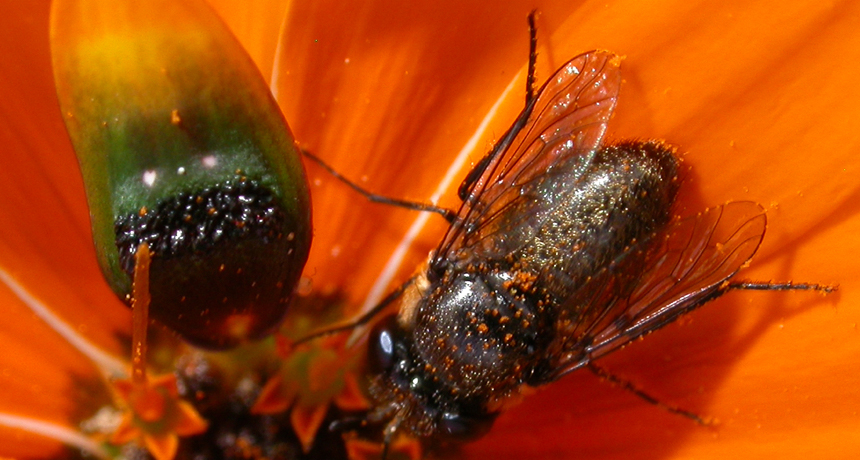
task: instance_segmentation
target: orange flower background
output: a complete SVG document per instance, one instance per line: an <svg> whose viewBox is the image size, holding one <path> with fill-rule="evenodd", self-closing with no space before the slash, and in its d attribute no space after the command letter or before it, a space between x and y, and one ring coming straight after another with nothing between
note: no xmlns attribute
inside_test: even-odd
<svg viewBox="0 0 860 460"><path fill-rule="evenodd" d="M860 339L857 263L860 201L860 136L855 127L860 105L860 6L850 2L825 5L749 3L633 2L519 2L499 8L488 3L342 6L337 2L259 2L239 10L229 1L212 2L276 89L279 102L298 140L348 176L385 195L421 200L433 196L448 168L512 81L516 80L475 145L472 162L486 150L520 110L527 48L525 16L534 7L539 8L539 81L573 55L598 47L626 55L622 70L625 79L609 138L662 138L680 147L690 168L680 208L687 213L730 200L755 200L768 208L768 235L744 278L839 283L841 292L827 297L806 293L732 293L673 326L605 359L602 364L664 400L720 420L715 428L704 428L649 405L586 374L575 374L538 392L501 417L488 437L462 448L467 458L849 458L858 451ZM0 267L95 344L116 357L128 354L115 337L130 326L130 316L103 282L96 266L82 185L54 96L47 36L48 1L14 2L0 19L0 156ZM439 239L445 223L434 216L398 266L390 259L418 214L366 203L314 168L309 167L315 214L315 242L306 272L314 292L342 291L357 306L375 289L384 292L409 274ZM29 310L10 289L0 286L4 317L0 325L0 411L72 426L105 401L94 366ZM0 457L57 457L60 445L15 429L0 431ZM440 204L456 206L451 186ZM391 286L379 276L390 265ZM288 16L279 40L282 15Z"/></svg>

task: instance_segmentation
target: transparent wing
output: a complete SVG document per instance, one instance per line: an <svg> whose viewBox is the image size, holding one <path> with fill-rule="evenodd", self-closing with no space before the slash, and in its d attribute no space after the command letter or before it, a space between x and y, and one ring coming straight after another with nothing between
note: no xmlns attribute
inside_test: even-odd
<svg viewBox="0 0 860 460"><path fill-rule="evenodd" d="M667 231L655 236L656 241L646 242L630 249L616 264L603 270L582 287L562 308L563 317L557 324L559 338L548 355L561 357L556 373L548 377L549 382L672 322L682 315L721 295L728 289L727 280L746 264L759 247L765 233L766 219L763 209L753 202L732 202L671 224ZM625 258L635 263L624 264ZM624 270L614 270L623 265Z"/></svg>
<svg viewBox="0 0 860 460"><path fill-rule="evenodd" d="M514 232L525 237L539 226L541 217L553 208L552 197L538 192L547 181L556 181L562 186L573 183L589 165L604 136L607 123L614 109L620 84L619 57L607 51L592 51L575 57L557 70L539 91L533 103L527 107L496 147L467 178L468 195L436 253L438 259L447 259L452 251L468 246L477 256L490 257L503 246L494 244L496 239L502 239ZM478 178L472 177L476 171L481 173Z"/></svg>

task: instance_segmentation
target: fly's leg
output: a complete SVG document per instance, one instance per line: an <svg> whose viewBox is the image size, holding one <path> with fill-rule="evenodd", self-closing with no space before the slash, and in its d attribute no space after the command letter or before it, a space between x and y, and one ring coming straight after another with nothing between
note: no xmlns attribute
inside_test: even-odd
<svg viewBox="0 0 860 460"><path fill-rule="evenodd" d="M494 158L506 150L513 139L525 126L533 110L536 101L534 85L536 80L537 40L537 32L535 22L536 11L532 11L528 16L529 32L529 47L528 70L526 84L525 107L513 124L502 136L491 151L486 154L468 173L458 188L458 196L464 202L471 196L474 186Z"/></svg>
<svg viewBox="0 0 860 460"><path fill-rule="evenodd" d="M343 176L317 156L303 149L302 154L307 158L315 162L328 172L329 174L372 202L419 211L437 213L446 219L449 223L454 221L456 214L454 210L440 207L427 203L416 202L394 198L376 194L368 191L359 185Z"/></svg>
<svg viewBox="0 0 860 460"><path fill-rule="evenodd" d="M638 388L631 382L613 374L591 362L584 365L588 370L602 379L616 385L649 403L657 406L667 411L690 419L701 425L709 426L714 424L713 420L706 419L692 412L664 402ZM712 300L732 290L748 290L781 291L795 290L806 291L817 291L823 294L828 294L838 290L838 286L813 283L795 283L789 282L783 283L739 281L737 282L730 282L725 285L713 296L706 299L702 303Z"/></svg>
<svg viewBox="0 0 860 460"><path fill-rule="evenodd" d="M341 325L331 327L318 331L292 342L293 347L313 340L322 337L341 332L352 330L366 324L371 321L374 317L402 295L405 290L417 279L415 275L386 296L383 300L361 316L346 323Z"/></svg>
<svg viewBox="0 0 860 460"><path fill-rule="evenodd" d="M828 294L838 290L838 285L824 285L812 283L796 283L788 282L784 283L762 282L739 281L729 283L726 290L776 290L780 291L791 290L807 290L818 291L824 294Z"/></svg>
<svg viewBox="0 0 860 460"><path fill-rule="evenodd" d="M629 392L649 403L669 412L690 419L703 426L714 426L715 420L703 417L695 413L664 402L637 387L630 381L617 376L611 373L605 369L593 363L587 363L586 368L600 378L613 384L618 386L624 390Z"/></svg>

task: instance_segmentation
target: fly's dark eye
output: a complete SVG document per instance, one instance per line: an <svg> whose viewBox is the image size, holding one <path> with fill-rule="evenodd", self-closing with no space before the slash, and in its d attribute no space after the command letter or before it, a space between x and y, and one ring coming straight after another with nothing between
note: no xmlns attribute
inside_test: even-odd
<svg viewBox="0 0 860 460"><path fill-rule="evenodd" d="M370 340L371 346L368 356L368 366L372 373L386 373L392 369L396 363L396 349L400 339L397 333L398 328L396 315L390 315L375 325L370 334Z"/></svg>
<svg viewBox="0 0 860 460"><path fill-rule="evenodd" d="M485 435L491 429L496 417L496 413L480 415L468 414L444 413L439 423L440 432L451 438L462 441L467 441L477 439Z"/></svg>

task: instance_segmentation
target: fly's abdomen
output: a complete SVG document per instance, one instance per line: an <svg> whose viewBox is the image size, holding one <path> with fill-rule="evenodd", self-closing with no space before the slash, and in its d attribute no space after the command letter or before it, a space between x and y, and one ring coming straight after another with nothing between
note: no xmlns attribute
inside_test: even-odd
<svg viewBox="0 0 860 460"><path fill-rule="evenodd" d="M597 272L613 263L621 263L627 249L635 244L649 239L669 222L679 184L678 165L673 148L659 141L639 142L630 141L601 148L596 154L590 167L573 185L550 182L543 183L544 193L564 193L563 197L543 221L535 236L513 257L523 268L538 274L541 286L561 301Z"/></svg>
<svg viewBox="0 0 860 460"><path fill-rule="evenodd" d="M559 308L591 275L623 258L627 248L650 237L669 222L678 185L677 161L671 148L659 142L629 142L603 148L597 152L590 167L571 184L560 181L571 176L563 171L551 174L536 189L536 196L545 196L549 205L534 220L541 223L530 239L518 234L506 235L506 244L519 245L521 249L499 260L481 260L475 257L463 257L463 261L450 265L419 305L413 332L415 351L428 375L462 397L490 392L495 397L501 397L545 371L536 367L555 337Z"/></svg>

